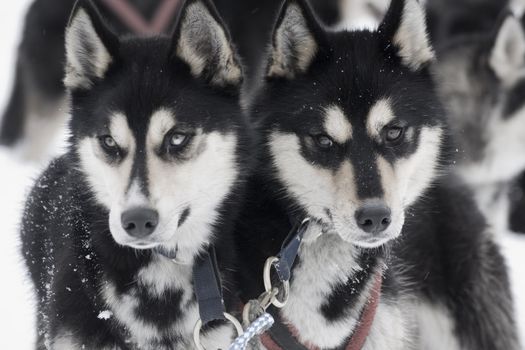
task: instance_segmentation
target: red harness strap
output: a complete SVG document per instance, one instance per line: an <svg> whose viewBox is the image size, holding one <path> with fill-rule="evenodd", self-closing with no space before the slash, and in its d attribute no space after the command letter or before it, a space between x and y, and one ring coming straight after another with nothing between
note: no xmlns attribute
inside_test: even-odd
<svg viewBox="0 0 525 350"><path fill-rule="evenodd" d="M179 0L163 0L156 12L150 23L147 23L143 16L125 0L101 0L120 20L134 32L137 34L150 36L151 35L157 35L167 31L169 23L175 14L179 4Z"/></svg>
<svg viewBox="0 0 525 350"><path fill-rule="evenodd" d="M346 350L361 350L365 343L369 334L376 314L381 295L382 281L382 273L378 272L375 276L374 284L367 302L361 314L359 322L348 343L344 348ZM289 350L281 348L272 338L270 334L266 333L261 336L261 341L267 350ZM288 325L288 331L296 340L298 337L298 331L292 326ZM310 350L320 350L319 348L308 344L301 344L301 347Z"/></svg>

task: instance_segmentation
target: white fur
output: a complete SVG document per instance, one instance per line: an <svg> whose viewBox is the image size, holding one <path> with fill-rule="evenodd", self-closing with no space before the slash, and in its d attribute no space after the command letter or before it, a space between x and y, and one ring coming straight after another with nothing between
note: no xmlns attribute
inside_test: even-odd
<svg viewBox="0 0 525 350"><path fill-rule="evenodd" d="M341 144L344 144L349 141L352 137L352 126L351 124L340 107L335 105L328 107L325 111L325 118L324 127L328 135L337 142Z"/></svg>
<svg viewBox="0 0 525 350"><path fill-rule="evenodd" d="M362 350L380 350L384 349L393 350L400 350L419 349L414 346L413 341L416 336L414 328L414 321L411 315L412 310L409 304L402 300L396 300L395 304L391 303L381 302L378 306L373 324L364 346Z"/></svg>
<svg viewBox="0 0 525 350"><path fill-rule="evenodd" d="M492 52L489 59L489 64L501 80L507 84L511 84L525 74L525 34L520 22L516 17L509 15L501 27L499 32Z"/></svg>
<svg viewBox="0 0 525 350"><path fill-rule="evenodd" d="M82 171L86 175L91 188L98 202L110 210L117 203L123 204L128 186L130 182L129 175L132 168L132 156L135 151L135 141L132 133L127 123L126 117L120 113L116 113L111 117L110 132L117 143L128 152L128 156L118 166L114 166L107 163L103 151L97 138L86 138L80 141L77 151L81 162Z"/></svg>
<svg viewBox="0 0 525 350"><path fill-rule="evenodd" d="M370 110L368 114L366 123L369 136L373 139L378 140L380 139L383 128L389 124L395 117L394 113L392 109L390 99L382 99L378 100Z"/></svg>
<svg viewBox="0 0 525 350"><path fill-rule="evenodd" d="M348 317L337 323L329 323L319 310L333 291L335 285L344 283L356 272L362 269L355 261L356 248L350 244L343 241L335 234L324 234L316 240L303 245L299 252L300 263L296 266L288 303L282 310L281 315L297 329L302 343L311 344L321 348L334 348L341 344L351 333L358 321L360 311L368 298L368 293L362 294L356 308L350 312Z"/></svg>
<svg viewBox="0 0 525 350"><path fill-rule="evenodd" d="M340 224L348 227L341 233L346 237L347 232L356 232L358 228L352 215L360 204L357 197L353 167L351 163L346 161L337 172L333 173L329 170L311 164L301 155L299 139L295 134L287 134L276 132L271 136L270 145L274 162L280 179L285 185L291 196L299 201L311 216L321 219L326 222L332 221L325 212L325 208L332 209L332 215L338 215L333 208L338 207L341 219L344 220L348 216L350 223Z"/></svg>
<svg viewBox="0 0 525 350"><path fill-rule="evenodd" d="M397 182L397 187L402 194L402 203L405 209L416 201L431 184L436 177L439 169L437 167L439 161L438 156L442 142L443 130L439 127L423 127L420 133L419 146L417 150L414 154L407 158L399 160L395 163L395 171Z"/></svg>
<svg viewBox="0 0 525 350"><path fill-rule="evenodd" d="M495 115L490 119L490 123L486 128L488 134L486 138L489 141L484 151L485 152L483 162L467 164L458 169L463 177L469 182L477 186L481 186L492 183L505 182L510 181L525 169L525 139L520 131L525 129L525 107L515 112L515 114L503 120L500 116L502 113L498 110L494 111Z"/></svg>
<svg viewBox="0 0 525 350"><path fill-rule="evenodd" d="M457 337L454 334L454 330L455 326L454 322L448 313L445 307L422 302L415 305L414 306L419 327L421 343L418 348L424 350L439 350L443 349L452 350L461 350Z"/></svg>
<svg viewBox="0 0 525 350"><path fill-rule="evenodd" d="M235 58L235 54L224 29L213 17L209 12L205 5L200 2L196 2L188 6L182 21L179 40L177 48L177 55L190 66L192 74L196 77L201 76L207 66L216 72L212 78L212 83L219 85L230 84L238 85L242 79L242 70ZM203 49L211 47L211 51L204 52Z"/></svg>
<svg viewBox="0 0 525 350"><path fill-rule="evenodd" d="M216 132L205 134L198 130L192 142L189 160L181 162L167 163L155 156L154 151L159 145L155 141L159 139L154 133L165 123L165 117L162 113L154 115L150 123L150 130L147 137L148 157L148 168L150 183L150 201L159 212L160 218L159 226L154 234L166 249L178 249L180 254L178 258L189 262L202 248L204 243L210 240L209 233L214 223L219 219L218 207L230 192L238 176L238 171L236 163L235 149L237 141L235 135ZM187 220L181 227L177 228L178 221L182 213L186 208L190 208L191 212Z"/></svg>
<svg viewBox="0 0 525 350"><path fill-rule="evenodd" d="M271 58L268 74L269 77L280 77L293 78L295 74L305 72L309 67L318 50L318 45L309 28L301 8L296 3L291 3L287 8L281 23L274 35L274 41L270 58Z"/></svg>
<svg viewBox="0 0 525 350"><path fill-rule="evenodd" d="M425 12L422 6L415 0L406 0L400 27L394 37L394 43L399 49L399 53L405 65L416 71L423 65L433 60L435 56L428 37L425 16Z"/></svg>
<svg viewBox="0 0 525 350"><path fill-rule="evenodd" d="M82 8L76 12L75 16L66 31L65 41L66 45L66 75L63 83L70 89L79 88L87 88L91 86L93 78L103 78L112 60L112 59L107 49L97 33L89 16ZM95 73L94 77L90 77L90 73ZM88 48L94 49L92 53Z"/></svg>

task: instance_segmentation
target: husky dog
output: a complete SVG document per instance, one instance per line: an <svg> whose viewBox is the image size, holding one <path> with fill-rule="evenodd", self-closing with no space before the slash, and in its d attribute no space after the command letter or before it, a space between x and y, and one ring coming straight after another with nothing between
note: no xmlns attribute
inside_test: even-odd
<svg viewBox="0 0 525 350"><path fill-rule="evenodd" d="M439 90L448 111L451 126L456 138L459 153L457 169L464 180L473 186L481 208L498 231L506 230L508 226L509 206L509 189L513 181L525 168L525 140L523 136L525 129L525 32L518 17L509 12L500 19L499 23L494 24L495 30L487 31L480 30L468 35L459 35L439 46L439 58L434 70L439 80Z"/></svg>
<svg viewBox="0 0 525 350"><path fill-rule="evenodd" d="M184 3L176 29L171 37L142 38L128 37L120 38L107 28L91 2L84 2L77 8L66 31L66 73L64 81L70 93L72 108L70 148L67 154L52 163L33 188L25 209L22 233L23 253L37 291L38 311L37 349L193 349L192 332L199 315L192 285L192 270L196 257L212 245L217 251L227 307L231 299L233 261L231 227L241 193L249 145L246 123L238 106L238 96L242 79L242 71L227 31L211 2L207 0L189 0ZM233 329L221 323L204 330L203 343L207 349L226 348L233 337Z"/></svg>
<svg viewBox="0 0 525 350"><path fill-rule="evenodd" d="M278 320L277 329L262 337L260 347L268 349L518 349L509 284L504 261L468 191L452 177L439 173L447 166L449 133L444 112L439 100L429 67L435 56L427 38L424 10L416 0L394 0L377 31L334 32L323 29L304 0L287 0L284 5L274 30L266 73L266 84L252 103L251 114L261 133L258 172L249 181L248 201L242 212L236 231L240 266L239 277L244 302L256 298L263 290L261 275L266 258L276 255L292 224L308 216L317 223L306 232L292 275L288 302L281 310L270 310ZM375 301L376 309L371 311L370 301Z"/></svg>

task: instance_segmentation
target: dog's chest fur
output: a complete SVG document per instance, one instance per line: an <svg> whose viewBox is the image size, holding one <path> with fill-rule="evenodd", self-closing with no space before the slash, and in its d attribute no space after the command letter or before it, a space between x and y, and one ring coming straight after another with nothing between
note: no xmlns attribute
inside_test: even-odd
<svg viewBox="0 0 525 350"><path fill-rule="evenodd" d="M101 287L101 294L117 328L121 329L127 342L135 345L139 348L150 348L162 346L163 342L190 339L195 324L198 318L198 308L192 291L192 266L179 265L165 258L157 256L146 266L137 271L135 285L124 291L119 291L117 286L108 279ZM181 344L181 348L188 348L191 344Z"/></svg>
<svg viewBox="0 0 525 350"><path fill-rule="evenodd" d="M301 248L297 264L294 268L289 301L281 311L282 318L295 328L302 343L315 346L321 349L334 349L348 343L350 337L360 322L361 314L369 300L375 281L375 275L385 267L381 258L362 256L357 248L343 241L335 234L326 233L314 240L305 242ZM377 312L364 349L407 349L407 341L410 337L409 323L399 305L389 305L387 298L382 297L379 302Z"/></svg>

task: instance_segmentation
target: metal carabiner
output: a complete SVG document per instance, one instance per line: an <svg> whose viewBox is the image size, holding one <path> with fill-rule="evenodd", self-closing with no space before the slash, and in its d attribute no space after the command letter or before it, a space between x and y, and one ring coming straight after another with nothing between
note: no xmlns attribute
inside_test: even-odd
<svg viewBox="0 0 525 350"><path fill-rule="evenodd" d="M194 343L198 350L206 350L203 346L200 339L202 327L202 321L203 320L199 319L194 327L193 336ZM237 332L238 336L242 336L244 332L242 325L240 323L235 317L228 313L224 313L224 315L225 319L231 323L235 328Z"/></svg>
<svg viewBox="0 0 525 350"><path fill-rule="evenodd" d="M263 280L266 293L271 294L271 304L277 308L283 308L288 301L290 290L290 286L289 281L281 281L282 285L279 287L273 287L271 280L271 269L279 262L279 258L275 257L271 257L266 260L263 273ZM279 301L279 295L281 295L281 299ZM277 293L273 292L276 288Z"/></svg>

